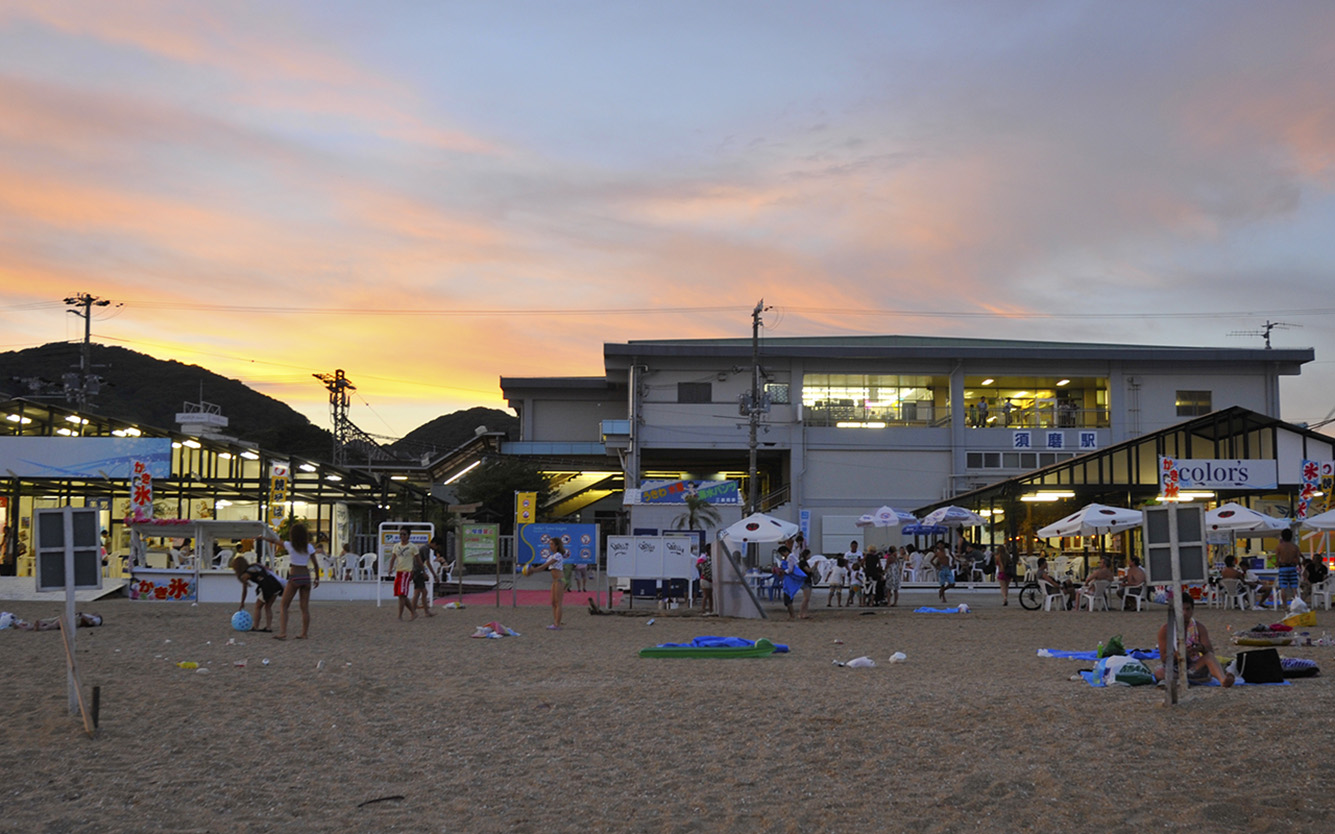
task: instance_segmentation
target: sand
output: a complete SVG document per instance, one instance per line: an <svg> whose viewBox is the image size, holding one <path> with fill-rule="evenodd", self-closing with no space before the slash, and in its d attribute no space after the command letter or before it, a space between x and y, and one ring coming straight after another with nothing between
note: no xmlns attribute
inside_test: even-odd
<svg viewBox="0 0 1335 834"><path fill-rule="evenodd" d="M914 615L912 607L936 602L929 592L869 615L817 605L813 621L747 621L674 615L600 616L568 609L566 629L551 633L545 608L472 607L400 624L391 606L316 602L310 640L285 642L229 631L230 605L192 607L113 600L80 606L105 616L104 627L79 630L77 651L85 692L101 687L101 727L91 741L67 710L61 634L0 632L4 698L0 720L5 779L0 788L0 830L7 832L507 831L516 832L1083 831L1087 830L1326 831L1332 826L1331 678L1305 679L1287 687L1195 688L1172 708L1154 687L1095 689L1068 678L1086 663L1036 657L1037 648L1087 649L1118 632L1129 647L1152 644L1163 608L1141 613L1029 612L990 595L963 597L976 609L970 615ZM704 634L764 637L791 645L792 653L753 660L641 660L638 648ZM1219 636L1268 618L1258 613L1202 610L1199 618ZM475 627L496 619L520 632L518 639L470 640ZM1335 675L1335 649L1316 647L1283 650L1319 662ZM6 603L4 607L28 619L59 613L51 604ZM863 655L879 661L874 669L838 668L831 663ZM198 662L207 674L179 669L181 660ZM909 657L902 665L885 663L895 650ZM1335 622L1322 610L1316 635Z"/></svg>

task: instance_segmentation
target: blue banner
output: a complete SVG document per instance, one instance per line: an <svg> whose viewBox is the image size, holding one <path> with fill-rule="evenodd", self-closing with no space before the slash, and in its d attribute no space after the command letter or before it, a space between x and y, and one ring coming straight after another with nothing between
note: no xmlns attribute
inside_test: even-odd
<svg viewBox="0 0 1335 834"><path fill-rule="evenodd" d="M562 542L567 555L566 563L592 565L596 564L598 541L598 526L594 524L526 524L517 527L516 568L532 563L541 564L550 556L552 539L559 538Z"/></svg>
<svg viewBox="0 0 1335 834"><path fill-rule="evenodd" d="M165 438L122 438L8 437L0 439L0 471L8 472L13 477L50 478L103 478L114 481L127 481L132 478L134 462L143 461L153 479L167 479L171 477L172 440Z"/></svg>
<svg viewBox="0 0 1335 834"><path fill-rule="evenodd" d="M711 481L682 480L678 481L647 481L641 483L641 503L667 503L684 504L687 495L694 495L707 501L711 504L724 504L735 505L741 503L738 484L734 481Z"/></svg>

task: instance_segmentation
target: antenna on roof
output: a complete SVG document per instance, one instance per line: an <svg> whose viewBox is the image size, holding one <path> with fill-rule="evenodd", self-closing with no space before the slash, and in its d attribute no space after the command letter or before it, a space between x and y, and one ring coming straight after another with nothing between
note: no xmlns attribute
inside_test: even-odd
<svg viewBox="0 0 1335 834"><path fill-rule="evenodd" d="M1271 331L1275 329L1287 329L1293 327L1301 327L1301 325L1279 322L1271 322L1267 320L1261 329L1253 330L1233 331L1228 334L1229 336L1252 337L1260 337L1264 338L1265 344L1265 349L1271 349Z"/></svg>

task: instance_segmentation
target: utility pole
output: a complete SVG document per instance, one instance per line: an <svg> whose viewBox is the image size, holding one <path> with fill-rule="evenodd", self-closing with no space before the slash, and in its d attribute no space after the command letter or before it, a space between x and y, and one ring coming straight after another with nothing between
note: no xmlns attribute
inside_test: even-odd
<svg viewBox="0 0 1335 834"><path fill-rule="evenodd" d="M90 367L91 311L92 306L105 307L111 304L110 300L96 297L88 293L81 292L64 299L64 303L73 307L83 307L82 313L77 309L71 309L70 312L84 319L85 331L82 345L77 387L71 387L78 410L83 411L87 404L89 392Z"/></svg>
<svg viewBox="0 0 1335 834"><path fill-rule="evenodd" d="M762 410L761 385L760 381L761 371L759 356L759 328L761 324L761 316L765 308L762 297L753 310L752 358L752 384L747 409L749 421L749 438L748 443L749 453L747 515L759 512L759 491L757 458L758 438L758 427Z"/></svg>

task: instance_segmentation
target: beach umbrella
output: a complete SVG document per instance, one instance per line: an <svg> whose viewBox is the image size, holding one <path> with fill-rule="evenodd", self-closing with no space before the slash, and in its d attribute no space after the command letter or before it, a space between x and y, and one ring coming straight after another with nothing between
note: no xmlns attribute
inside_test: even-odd
<svg viewBox="0 0 1335 834"><path fill-rule="evenodd" d="M877 527L891 527L917 523L917 518L910 513L887 506L883 506L871 513L862 515L855 524L860 527L872 526Z"/></svg>
<svg viewBox="0 0 1335 834"><path fill-rule="evenodd" d="M1335 530L1335 510L1328 511L1302 520L1302 525L1307 528L1326 531Z"/></svg>
<svg viewBox="0 0 1335 834"><path fill-rule="evenodd" d="M1230 532L1240 535L1248 533L1271 533L1288 528L1291 523L1286 519L1277 518L1243 506L1233 502L1229 502L1205 513L1205 523L1210 531Z"/></svg>
<svg viewBox="0 0 1335 834"><path fill-rule="evenodd" d="M938 536L946 534L950 529L946 527L937 525L929 525L919 523L915 524L908 524L901 528L901 532L906 535L921 536Z"/></svg>
<svg viewBox="0 0 1335 834"><path fill-rule="evenodd" d="M1143 520L1143 513L1140 511L1092 503L1066 517L1037 531L1036 535L1041 538L1096 535L1139 526Z"/></svg>
<svg viewBox="0 0 1335 834"><path fill-rule="evenodd" d="M762 513L754 513L723 529L719 534L719 538L726 538L739 543L782 541L793 538L799 533L800 529L796 524L769 516Z"/></svg>
<svg viewBox="0 0 1335 834"><path fill-rule="evenodd" d="M961 507L951 505L934 510L922 519L921 524L925 525L951 527L974 526L983 526L988 523L985 519L973 512Z"/></svg>

